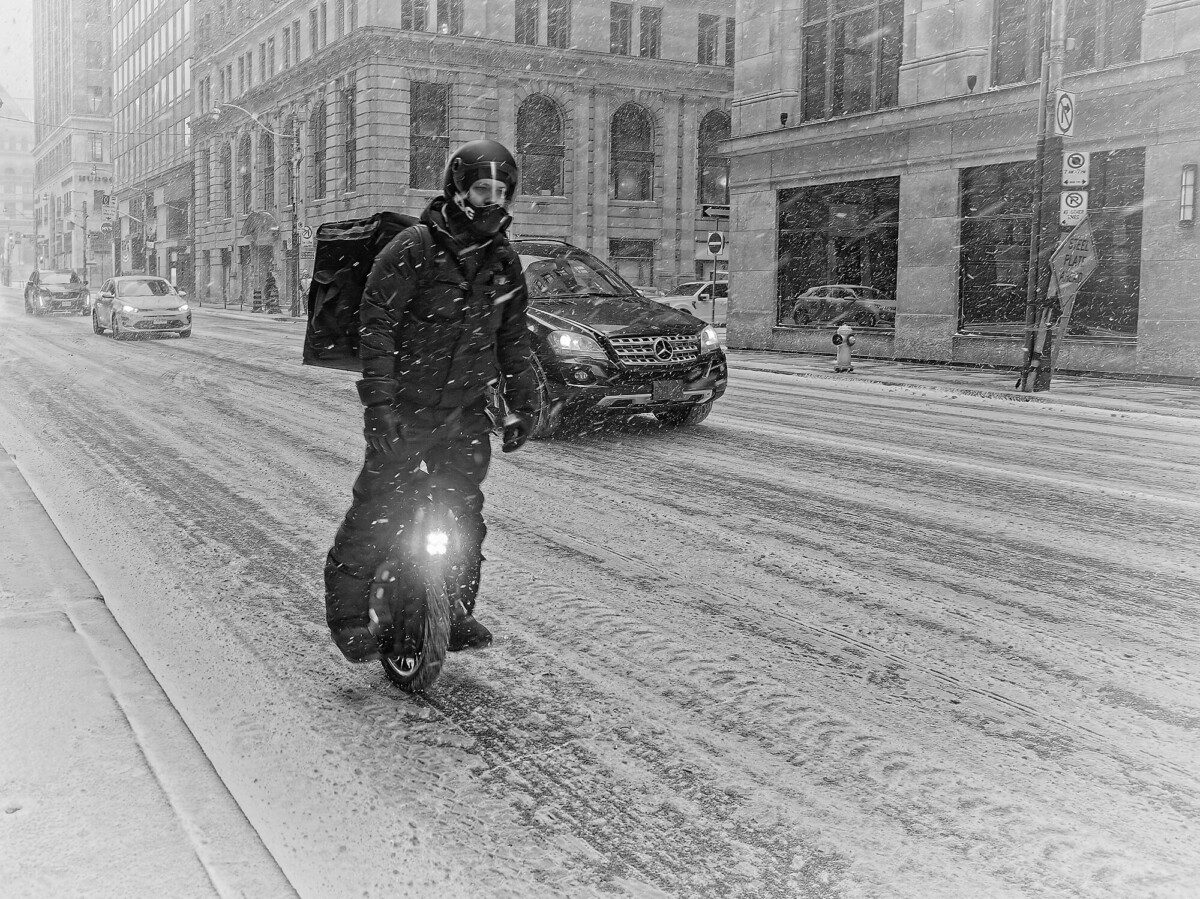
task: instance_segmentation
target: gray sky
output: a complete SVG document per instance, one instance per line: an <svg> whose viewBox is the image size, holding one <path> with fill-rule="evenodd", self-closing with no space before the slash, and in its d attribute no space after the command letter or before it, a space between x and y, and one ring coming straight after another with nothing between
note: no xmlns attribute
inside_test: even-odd
<svg viewBox="0 0 1200 899"><path fill-rule="evenodd" d="M0 82L13 97L21 102L25 112L32 117L32 100L34 92L33 69L33 28L32 24L33 0L0 0Z"/></svg>

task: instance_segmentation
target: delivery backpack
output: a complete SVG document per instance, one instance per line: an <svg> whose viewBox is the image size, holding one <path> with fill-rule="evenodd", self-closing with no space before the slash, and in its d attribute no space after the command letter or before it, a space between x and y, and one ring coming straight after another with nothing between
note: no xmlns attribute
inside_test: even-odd
<svg viewBox="0 0 1200 899"><path fill-rule="evenodd" d="M360 339L360 310L362 295L376 256L403 230L419 222L414 216L384 210L364 219L322 224L317 230L313 273L307 296L307 326L303 349L303 364L358 371L360 366L358 355ZM428 226L418 228L427 257L432 255L433 239ZM424 266L423 271L430 271L433 266Z"/></svg>

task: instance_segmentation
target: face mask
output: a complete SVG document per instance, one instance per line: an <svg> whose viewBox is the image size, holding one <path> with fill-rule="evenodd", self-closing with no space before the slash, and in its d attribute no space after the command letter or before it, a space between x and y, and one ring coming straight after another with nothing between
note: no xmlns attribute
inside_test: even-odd
<svg viewBox="0 0 1200 899"><path fill-rule="evenodd" d="M457 194L454 201L467 218L473 231L484 236L493 236L505 228L511 221L511 217L504 205L495 203L482 206L476 206L470 202L466 194Z"/></svg>

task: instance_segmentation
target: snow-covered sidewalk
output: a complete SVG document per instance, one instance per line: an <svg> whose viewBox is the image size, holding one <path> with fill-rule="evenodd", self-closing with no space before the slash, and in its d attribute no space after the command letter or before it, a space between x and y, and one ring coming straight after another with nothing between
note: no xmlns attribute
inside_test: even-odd
<svg viewBox="0 0 1200 899"><path fill-rule="evenodd" d="M0 750L0 877L5 897L88 896L286 897L296 895L111 613L24 479L15 460L5 451L0 458L0 696L4 724Z"/></svg>

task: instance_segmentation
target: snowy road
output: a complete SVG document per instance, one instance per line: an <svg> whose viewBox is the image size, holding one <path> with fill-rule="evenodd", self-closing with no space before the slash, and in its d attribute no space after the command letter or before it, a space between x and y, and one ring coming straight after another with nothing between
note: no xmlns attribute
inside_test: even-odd
<svg viewBox="0 0 1200 899"><path fill-rule="evenodd" d="M1050 897L1195 897L1200 877L1200 420L998 400L937 391L739 371L708 422L687 432L662 432L649 420L496 458L488 484L489 537L480 615L498 635L492 651L453 659L427 700L399 694L375 666L348 667L329 643L323 619L320 568L361 458L360 417L351 374L300 367L300 326L198 313L194 338L125 343L94 335L86 318L23 316L14 291L0 297L0 442L16 459L121 623L300 893L305 896Z"/></svg>

